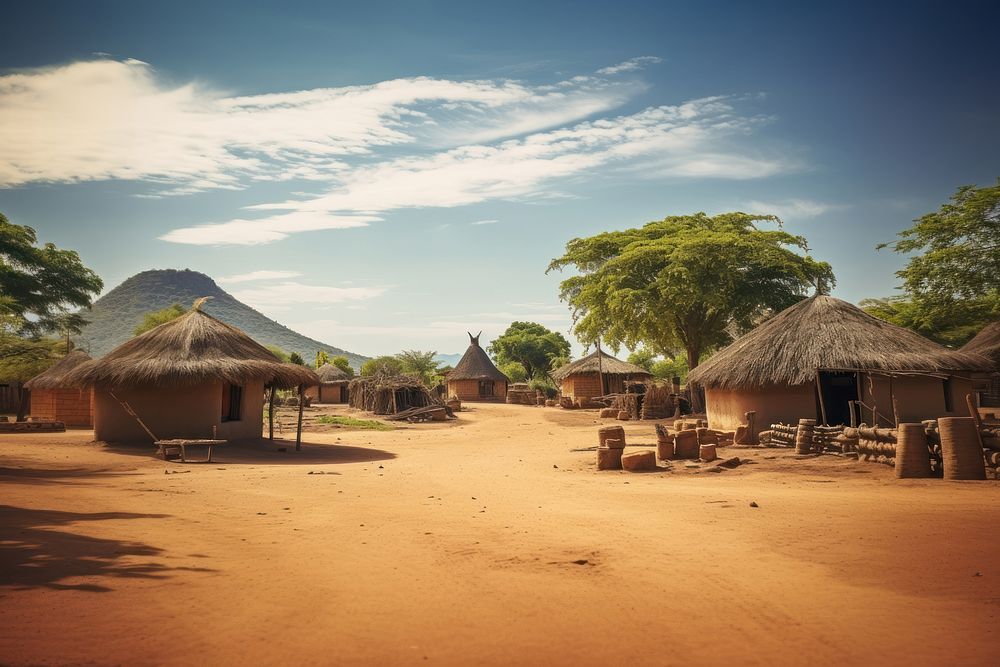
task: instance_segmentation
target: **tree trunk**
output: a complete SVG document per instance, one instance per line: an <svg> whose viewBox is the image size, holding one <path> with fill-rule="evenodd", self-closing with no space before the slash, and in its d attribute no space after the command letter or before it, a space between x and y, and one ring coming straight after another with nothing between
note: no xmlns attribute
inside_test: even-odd
<svg viewBox="0 0 1000 667"><path fill-rule="evenodd" d="M26 415L28 408L29 394L28 390L24 388L23 384L18 384L18 391L17 389L18 400L16 420L18 422L22 422L26 420Z"/></svg>
<svg viewBox="0 0 1000 667"><path fill-rule="evenodd" d="M705 407L700 388L698 385L688 382L687 385L690 398L692 412L697 413L701 413L705 411ZM686 348L687 359L689 371L697 367L700 357L700 348L692 346Z"/></svg>

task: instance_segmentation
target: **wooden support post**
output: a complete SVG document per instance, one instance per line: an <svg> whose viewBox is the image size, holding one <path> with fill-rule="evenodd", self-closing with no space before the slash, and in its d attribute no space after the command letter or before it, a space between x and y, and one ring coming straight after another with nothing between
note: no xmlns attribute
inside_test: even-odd
<svg viewBox="0 0 1000 667"><path fill-rule="evenodd" d="M898 403L894 394L893 387L893 376L889 374L889 388L890 400L892 405L893 413L894 428L898 428L899 420Z"/></svg>
<svg viewBox="0 0 1000 667"><path fill-rule="evenodd" d="M299 385L298 390L298 414L296 438L296 451L301 451L301 440L304 400L304 389L303 385Z"/></svg>
<svg viewBox="0 0 1000 667"><path fill-rule="evenodd" d="M820 409L821 422L824 426L828 425L824 401L821 388L820 375L819 371L817 370L815 385Z"/></svg>
<svg viewBox="0 0 1000 667"><path fill-rule="evenodd" d="M269 439L272 443L274 439L274 419L275 397L276 388L274 384L269 387L269 406L268 410L269 420Z"/></svg>

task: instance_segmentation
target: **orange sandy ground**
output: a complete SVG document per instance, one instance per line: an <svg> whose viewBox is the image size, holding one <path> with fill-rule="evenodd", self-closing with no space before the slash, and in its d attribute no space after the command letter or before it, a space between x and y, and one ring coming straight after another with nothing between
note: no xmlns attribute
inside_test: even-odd
<svg viewBox="0 0 1000 667"><path fill-rule="evenodd" d="M393 664L699 665L704 664L996 664L1000 602L1000 483L894 480L888 467L827 456L801 461L785 450L738 451L756 463L714 475L675 464L671 473L595 472L595 453L569 450L596 444L595 412L480 404L453 423L405 426L391 432L350 431L309 434L303 452L276 453L273 447L229 446L211 466L163 463L143 449L113 449L89 442L90 432L0 436L0 664ZM654 440L649 423L628 423L629 442Z"/></svg>

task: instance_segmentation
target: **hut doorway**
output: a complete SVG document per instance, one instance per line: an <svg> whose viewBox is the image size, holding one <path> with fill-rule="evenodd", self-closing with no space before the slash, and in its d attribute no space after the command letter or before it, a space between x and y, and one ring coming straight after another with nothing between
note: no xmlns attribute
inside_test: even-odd
<svg viewBox="0 0 1000 667"><path fill-rule="evenodd" d="M349 403L349 387L343 384L340 388L340 403Z"/></svg>
<svg viewBox="0 0 1000 667"><path fill-rule="evenodd" d="M828 425L848 425L852 423L851 412L859 398L857 373L851 372L829 372L819 371L819 388ZM818 415L822 414L818 407L817 411Z"/></svg>
<svg viewBox="0 0 1000 667"><path fill-rule="evenodd" d="M491 380L480 380L478 384L478 394L480 398L490 398L495 395L494 390L495 381Z"/></svg>

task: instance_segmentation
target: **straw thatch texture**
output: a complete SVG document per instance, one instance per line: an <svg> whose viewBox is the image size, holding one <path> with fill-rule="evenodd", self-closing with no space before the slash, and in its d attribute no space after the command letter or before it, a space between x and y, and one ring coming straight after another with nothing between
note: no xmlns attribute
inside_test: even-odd
<svg viewBox="0 0 1000 667"><path fill-rule="evenodd" d="M596 352L564 365L552 372L551 376L558 382L571 375L586 373L596 373L602 370L605 375L628 375L631 379L652 378L651 373L636 365L624 362L601 351ZM600 353L600 361L597 360Z"/></svg>
<svg viewBox="0 0 1000 667"><path fill-rule="evenodd" d="M470 344L463 356L455 367L446 377L449 382L459 380L491 380L509 383L509 379L497 368L484 350L479 346L479 335L474 336L470 335Z"/></svg>
<svg viewBox="0 0 1000 667"><path fill-rule="evenodd" d="M984 370L985 359L980 356L949 350L911 331L877 319L850 303L825 295L817 295L792 306L737 340L692 371L688 378L690 382L714 388L732 389L773 385L800 385L815 381L818 370L897 371L925 372Z"/></svg>
<svg viewBox="0 0 1000 667"><path fill-rule="evenodd" d="M68 354L48 369L25 383L25 387L30 390L65 388L71 386L66 383L66 377L68 373L80 365L90 360L90 356L81 350L73 350Z"/></svg>
<svg viewBox="0 0 1000 667"><path fill-rule="evenodd" d="M420 380L411 376L380 373L375 375L355 378L349 384L349 403L350 407L381 415L392 415L412 409L436 405L444 406L444 402L426 388Z"/></svg>
<svg viewBox="0 0 1000 667"><path fill-rule="evenodd" d="M325 364L315 371L321 383L328 383L347 382L351 380L352 376L342 369L332 364Z"/></svg>
<svg viewBox="0 0 1000 667"><path fill-rule="evenodd" d="M241 384L261 382L283 388L315 385L320 380L311 369L278 361L271 352L238 329L222 322L194 307L186 314L127 341L102 358L82 363L66 375L65 381L73 386L140 387L181 386L217 381Z"/></svg>
<svg viewBox="0 0 1000 667"><path fill-rule="evenodd" d="M983 329L971 340L964 346L960 348L960 352L979 355L985 357L991 361L993 365L993 370L1000 371L1000 322L994 322Z"/></svg>

